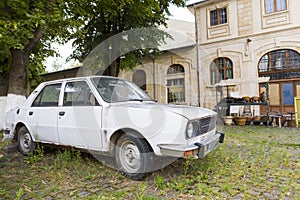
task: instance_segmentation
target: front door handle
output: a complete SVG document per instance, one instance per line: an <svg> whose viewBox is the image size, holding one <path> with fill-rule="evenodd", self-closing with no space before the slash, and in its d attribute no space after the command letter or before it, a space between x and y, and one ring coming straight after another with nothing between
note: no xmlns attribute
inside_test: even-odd
<svg viewBox="0 0 300 200"><path fill-rule="evenodd" d="M65 112L64 111L60 111L59 114L59 116L64 116Z"/></svg>
<svg viewBox="0 0 300 200"><path fill-rule="evenodd" d="M33 111L29 111L29 116L32 116L33 115Z"/></svg>

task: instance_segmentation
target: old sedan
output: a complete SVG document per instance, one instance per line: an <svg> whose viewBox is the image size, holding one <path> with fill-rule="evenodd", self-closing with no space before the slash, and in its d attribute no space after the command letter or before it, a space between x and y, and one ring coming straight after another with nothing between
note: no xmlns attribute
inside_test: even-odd
<svg viewBox="0 0 300 200"><path fill-rule="evenodd" d="M118 78L102 76L92 76L77 78L65 79L41 83L32 93L22 106L9 111L6 116L6 134L18 140L18 148L22 154L27 155L34 151L36 143L45 143L64 146L70 146L91 152L109 155L115 158L117 167L127 176L137 180L146 177L148 173L155 169L153 158L177 157L186 157L190 156L202 158L219 145L224 140L224 134L217 132L216 127L216 113L207 109L196 107L169 105L159 104L134 84L128 81Z"/></svg>

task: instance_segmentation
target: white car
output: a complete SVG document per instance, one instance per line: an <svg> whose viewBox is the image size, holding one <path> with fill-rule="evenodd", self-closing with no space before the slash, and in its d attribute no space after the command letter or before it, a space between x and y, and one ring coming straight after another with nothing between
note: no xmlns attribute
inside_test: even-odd
<svg viewBox="0 0 300 200"><path fill-rule="evenodd" d="M119 78L103 76L91 76L50 81L42 83L35 89L22 106L9 111L6 116L6 128L5 133L18 140L18 148L22 154L27 155L33 152L37 142L73 147L95 153L101 153L115 157L117 167L127 176L137 180L145 178L153 169L154 164L153 157L159 158L172 157L184 157L195 156L202 158L224 141L224 134L216 131L216 113L207 109L196 107L159 104L133 83Z"/></svg>

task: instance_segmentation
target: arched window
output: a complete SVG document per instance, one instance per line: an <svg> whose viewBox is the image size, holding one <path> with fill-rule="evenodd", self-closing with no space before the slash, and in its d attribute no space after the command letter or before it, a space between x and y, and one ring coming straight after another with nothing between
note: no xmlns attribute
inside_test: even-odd
<svg viewBox="0 0 300 200"><path fill-rule="evenodd" d="M277 79L281 79L292 78L296 75L298 77L300 77L300 71L299 73L300 65L300 54L294 50L282 49L281 50L277 50L269 52L262 56L262 57L259 62L258 66L258 70L260 74L261 75L265 73L266 74L274 74L275 71L277 75L280 74L277 78L273 77L273 79L271 76L271 80ZM281 72L286 72L288 71L296 71L296 74L294 73L285 74ZM282 76L288 76L286 77L280 77Z"/></svg>
<svg viewBox="0 0 300 200"><path fill-rule="evenodd" d="M184 73L185 71L184 72L184 67L183 66L178 64L173 64L175 65L171 65L168 69L167 74L171 74Z"/></svg>
<svg viewBox="0 0 300 200"><path fill-rule="evenodd" d="M184 73L185 71L183 66L179 64L174 64L169 67L167 71L167 89L168 103L180 103L185 102L185 84Z"/></svg>
<svg viewBox="0 0 300 200"><path fill-rule="evenodd" d="M215 59L210 65L211 79L211 84L213 85L221 80L232 79L233 77L233 65L231 60L227 58L223 57Z"/></svg>
<svg viewBox="0 0 300 200"><path fill-rule="evenodd" d="M146 74L144 70L138 70L133 74L132 79L132 81L143 90L146 91Z"/></svg>

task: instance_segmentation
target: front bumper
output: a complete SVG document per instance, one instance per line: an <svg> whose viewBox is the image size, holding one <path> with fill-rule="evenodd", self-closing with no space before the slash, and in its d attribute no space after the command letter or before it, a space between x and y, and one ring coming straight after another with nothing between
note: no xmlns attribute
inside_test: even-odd
<svg viewBox="0 0 300 200"><path fill-rule="evenodd" d="M224 142L225 134L220 132L217 132L216 134L206 140L205 140L201 142L197 142L192 145L187 147L183 145L172 145L168 144L164 145L159 145L162 155L176 157L186 157L195 156L199 158L203 158L204 157L209 153L218 147L219 143L223 143Z"/></svg>

